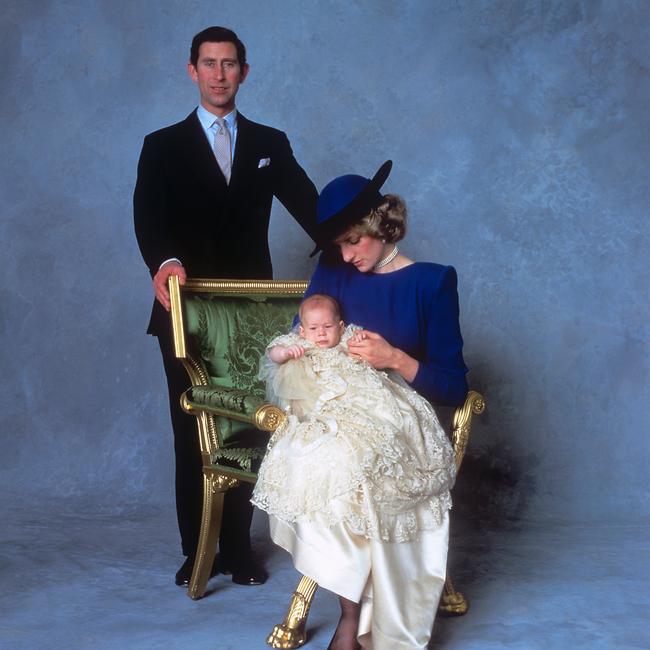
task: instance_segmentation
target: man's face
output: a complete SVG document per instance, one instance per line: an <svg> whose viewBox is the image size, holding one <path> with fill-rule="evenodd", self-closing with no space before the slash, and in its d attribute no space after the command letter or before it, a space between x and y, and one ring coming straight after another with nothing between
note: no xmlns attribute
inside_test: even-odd
<svg viewBox="0 0 650 650"><path fill-rule="evenodd" d="M235 98L241 83L245 80L248 70L247 64L242 68L238 62L236 47L232 42L205 42L200 45L198 56L197 65L188 64L188 72L199 88L201 104L205 109L218 116L222 117L233 111L235 104Z"/></svg>
<svg viewBox="0 0 650 650"><path fill-rule="evenodd" d="M302 320L299 330L301 336L315 344L319 347L330 348L338 344L344 329L343 321L337 320L330 307L322 305L315 305L308 309L303 313Z"/></svg>

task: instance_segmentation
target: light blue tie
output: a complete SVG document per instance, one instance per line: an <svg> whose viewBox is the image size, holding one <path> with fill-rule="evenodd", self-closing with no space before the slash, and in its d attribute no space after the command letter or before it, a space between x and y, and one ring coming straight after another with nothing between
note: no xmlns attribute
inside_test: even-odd
<svg viewBox="0 0 650 650"><path fill-rule="evenodd" d="M230 133L227 125L225 119L217 117L213 125L216 129L214 141L214 152L220 168L228 184L230 180L232 163L231 156L231 144Z"/></svg>

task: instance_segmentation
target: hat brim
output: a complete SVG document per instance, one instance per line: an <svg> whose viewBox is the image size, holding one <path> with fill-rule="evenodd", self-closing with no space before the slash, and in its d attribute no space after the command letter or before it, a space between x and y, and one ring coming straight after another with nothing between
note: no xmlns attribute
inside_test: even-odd
<svg viewBox="0 0 650 650"><path fill-rule="evenodd" d="M318 226L319 231L317 235L318 239L315 247L308 257L312 257L340 235L360 221L383 201L383 196L378 192L388 177L392 167L392 160L388 160L382 164L368 184L362 190L350 203L337 213L328 218L325 222Z"/></svg>

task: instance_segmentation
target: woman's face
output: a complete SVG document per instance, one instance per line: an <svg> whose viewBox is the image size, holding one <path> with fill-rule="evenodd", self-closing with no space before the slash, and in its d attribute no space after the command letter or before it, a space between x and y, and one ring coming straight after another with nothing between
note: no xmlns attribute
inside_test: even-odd
<svg viewBox="0 0 650 650"><path fill-rule="evenodd" d="M359 271L365 273L373 270L375 266L385 255L384 251L387 245L380 240L368 235L360 235L349 230L333 242L339 247L343 260L347 263L353 264Z"/></svg>

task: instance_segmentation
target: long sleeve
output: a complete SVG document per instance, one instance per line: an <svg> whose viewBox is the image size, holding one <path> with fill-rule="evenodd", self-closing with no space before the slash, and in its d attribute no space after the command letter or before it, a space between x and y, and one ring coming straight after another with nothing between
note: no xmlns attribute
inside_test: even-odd
<svg viewBox="0 0 650 650"><path fill-rule="evenodd" d="M274 166L274 194L312 239L315 239L316 209L318 194L314 185L304 170L298 163L293 154L288 138L282 133L279 142L279 154L276 160L282 164Z"/></svg>
<svg viewBox="0 0 650 650"><path fill-rule="evenodd" d="M137 240L143 258L153 277L163 261L178 256L179 252L175 243L177 238L174 229L173 221L168 213L170 201L167 195L169 184L166 180L162 164L162 156L158 153L150 135L144 141L138 165L137 180L134 195L134 223Z"/></svg>
<svg viewBox="0 0 650 650"><path fill-rule="evenodd" d="M412 383L413 388L430 400L440 404L454 406L462 403L467 393L466 369L462 353L463 342L459 322L459 308L456 270L452 267L447 267L441 277L439 286L428 294L422 305L424 312L426 335L425 358L421 359L418 371Z"/></svg>

